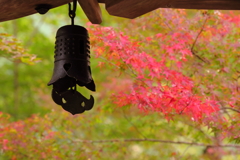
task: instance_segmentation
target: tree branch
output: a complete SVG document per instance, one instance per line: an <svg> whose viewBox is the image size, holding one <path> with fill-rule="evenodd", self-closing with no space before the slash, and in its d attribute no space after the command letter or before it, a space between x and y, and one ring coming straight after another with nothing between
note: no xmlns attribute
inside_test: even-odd
<svg viewBox="0 0 240 160"><path fill-rule="evenodd" d="M204 21L204 22L200 30L193 43L191 47L191 50L192 54L200 60L204 62L204 63L208 63L208 64L210 63L195 53L194 48L200 35L203 31L205 27L207 21L209 17L207 17Z"/></svg>
<svg viewBox="0 0 240 160"><path fill-rule="evenodd" d="M133 126L138 133L145 139L147 139L145 135L144 137L144 133L143 135L141 131L140 133L140 131L135 125L135 123L134 125L126 115L124 111L125 110L121 110L123 111L123 115L124 117L128 122L129 123Z"/></svg>
<svg viewBox="0 0 240 160"><path fill-rule="evenodd" d="M236 112L240 114L240 110L234 109L235 108L225 107L220 108L223 110L228 110L228 109Z"/></svg>
<svg viewBox="0 0 240 160"><path fill-rule="evenodd" d="M240 148L240 145L230 144L220 145L216 145L200 143L192 142L176 141L165 140L153 139L140 139L134 138L132 139L117 139L101 140L83 140L79 139L73 140L73 142L88 143L113 143L130 142L153 142L162 143L177 144L181 144L197 146L201 146L216 147L221 147L221 148L225 147L225 148L227 147Z"/></svg>

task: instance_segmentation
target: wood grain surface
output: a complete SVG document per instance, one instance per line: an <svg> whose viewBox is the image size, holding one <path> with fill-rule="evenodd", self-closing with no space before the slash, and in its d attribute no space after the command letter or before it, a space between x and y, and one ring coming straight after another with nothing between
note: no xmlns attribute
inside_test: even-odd
<svg viewBox="0 0 240 160"><path fill-rule="evenodd" d="M154 10L163 6L166 7L171 3L177 0L105 0L106 9L110 15L111 15L128 18L132 19L142 15L153 10Z"/></svg>
<svg viewBox="0 0 240 160"><path fill-rule="evenodd" d="M73 0L0 0L0 22L4 21L11 20L27 16L38 12L35 9L37 5L42 4L47 4L52 6L52 8L54 8L68 3L72 1Z"/></svg>
<svg viewBox="0 0 240 160"><path fill-rule="evenodd" d="M219 10L240 10L240 0L178 0L173 2L166 8L170 7L171 8L176 8L193 9L202 9Z"/></svg>
<svg viewBox="0 0 240 160"><path fill-rule="evenodd" d="M102 22L101 11L98 3L105 3L106 10L108 11L110 15L128 18L135 18L158 8L174 8L197 9L204 9L227 10L240 10L240 0L78 0L78 1L86 15L92 23L96 24L100 24ZM34 9L40 4L46 4L50 5L54 8L68 3L73 0L0 0L0 22L4 21L11 20L27 16L38 12Z"/></svg>
<svg viewBox="0 0 240 160"><path fill-rule="evenodd" d="M111 15L128 18L135 18L153 10L159 8L175 8L190 9L194 9L225 10L240 10L240 0L104 0L106 7L106 9L109 13ZM103 0L99 1L103 2Z"/></svg>
<svg viewBox="0 0 240 160"><path fill-rule="evenodd" d="M91 23L96 24L100 24L102 21L102 16L100 7L97 0L78 0L78 1L84 12L88 18L91 22Z"/></svg>

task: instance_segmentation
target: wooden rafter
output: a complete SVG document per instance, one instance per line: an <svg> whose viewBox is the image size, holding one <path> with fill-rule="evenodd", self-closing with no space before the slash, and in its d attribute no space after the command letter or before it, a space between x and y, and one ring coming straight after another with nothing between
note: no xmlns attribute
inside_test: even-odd
<svg viewBox="0 0 240 160"><path fill-rule="evenodd" d="M151 11L161 7L162 6L167 6L172 2L177 1L175 0L105 0L106 9L109 13L111 15L128 18L130 18L132 19Z"/></svg>
<svg viewBox="0 0 240 160"><path fill-rule="evenodd" d="M172 8L193 9L206 9L227 10L240 10L240 0L99 0L99 2L105 3L106 7L106 9L109 13L111 15L128 18L135 18L146 13L158 8Z"/></svg>
<svg viewBox="0 0 240 160"><path fill-rule="evenodd" d="M240 10L240 0L178 0L168 4L170 5L166 7L162 6L164 8L175 8L192 9L201 9L218 10Z"/></svg>
<svg viewBox="0 0 240 160"><path fill-rule="evenodd" d="M78 1L89 20L94 24L100 24L102 21L101 15L101 11L98 3L105 3L106 9L109 13L111 15L128 18L135 18L158 8L168 8L203 9L228 10L240 10L240 0L78 0ZM66 4L73 0L0 0L0 22L19 18L27 16L38 12L35 9L37 5L41 4L45 4L49 5L53 8Z"/></svg>
<svg viewBox="0 0 240 160"><path fill-rule="evenodd" d="M91 23L95 24L99 24L103 21L102 20L101 10L97 0L78 0L78 1L82 8L84 12L88 18L91 22Z"/></svg>
<svg viewBox="0 0 240 160"><path fill-rule="evenodd" d="M38 12L35 9L37 5L42 4L47 4L52 6L52 8L54 8L68 3L72 1L72 0L33 0L0 0L0 22L10 20L19 18L27 16Z"/></svg>

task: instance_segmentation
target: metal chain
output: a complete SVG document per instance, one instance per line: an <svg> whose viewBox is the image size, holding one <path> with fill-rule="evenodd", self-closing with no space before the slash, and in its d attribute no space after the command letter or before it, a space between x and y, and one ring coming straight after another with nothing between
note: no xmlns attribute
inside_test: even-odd
<svg viewBox="0 0 240 160"><path fill-rule="evenodd" d="M76 15L76 14L77 0L73 0L73 9L71 9L71 3L68 3L69 7L69 16L71 19L71 24L74 25L74 19Z"/></svg>

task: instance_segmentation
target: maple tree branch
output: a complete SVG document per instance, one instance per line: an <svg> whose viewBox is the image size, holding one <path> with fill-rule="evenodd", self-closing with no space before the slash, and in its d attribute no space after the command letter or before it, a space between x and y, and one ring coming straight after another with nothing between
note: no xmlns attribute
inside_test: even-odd
<svg viewBox="0 0 240 160"><path fill-rule="evenodd" d="M192 121L179 121L184 125L186 125L190 127L195 130L197 130L197 131L202 133L202 135L203 133L205 137L212 141L214 140L212 138L209 134L205 133L205 131L200 128L202 127L197 127L190 123Z"/></svg>
<svg viewBox="0 0 240 160"><path fill-rule="evenodd" d="M166 26L173 32L173 30L170 26L166 21L163 21Z"/></svg>
<svg viewBox="0 0 240 160"><path fill-rule="evenodd" d="M177 144L181 144L197 146L201 146L216 147L226 148L227 147L240 148L240 145L230 144L220 145L216 145L200 143L192 142L176 141L165 140L155 139L143 139L134 138L130 139L116 139L100 140L87 140L77 139L73 140L73 142L88 143L113 143L130 142L155 142L162 143Z"/></svg>
<svg viewBox="0 0 240 160"><path fill-rule="evenodd" d="M220 108L223 110L231 110L240 114L240 110L234 109L235 108L225 107Z"/></svg>
<svg viewBox="0 0 240 160"><path fill-rule="evenodd" d="M231 116L227 110L228 109L222 109L226 107L223 106L225 106L223 102L220 100L218 96L216 96L216 98L220 106L221 110L225 110L223 111L231 120Z"/></svg>
<svg viewBox="0 0 240 160"><path fill-rule="evenodd" d="M208 63L208 64L210 63L198 55L196 53L194 50L194 48L196 44L199 37L204 30L206 23L209 17L207 17L204 21L204 22L201 28L194 41L191 47L191 50L192 54L200 60L204 62L204 63Z"/></svg>
<svg viewBox="0 0 240 160"><path fill-rule="evenodd" d="M145 139L147 139L145 135L144 137L144 133L143 135L141 131L140 133L140 130L136 127L134 123L131 122L131 121L127 116L124 111L125 110L121 110L123 111L123 115L126 120L127 120L129 124L131 124L140 135Z"/></svg>
<svg viewBox="0 0 240 160"><path fill-rule="evenodd" d="M192 103L192 99L193 99L192 97L189 103L187 103L187 104L181 111L179 114L181 115L186 108ZM194 95L193 94L193 96L194 96Z"/></svg>
<svg viewBox="0 0 240 160"><path fill-rule="evenodd" d="M161 18L163 22L169 29L170 30L173 32L173 30L168 23L164 20L163 19L160 15L159 17L159 13L158 15L157 12L154 12L156 16L160 18L160 20Z"/></svg>

